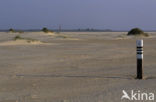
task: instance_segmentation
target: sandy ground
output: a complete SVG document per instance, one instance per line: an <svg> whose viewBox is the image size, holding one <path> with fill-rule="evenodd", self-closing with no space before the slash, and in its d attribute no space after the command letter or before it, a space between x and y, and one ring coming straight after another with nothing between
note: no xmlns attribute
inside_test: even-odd
<svg viewBox="0 0 156 102"><path fill-rule="evenodd" d="M133 90L139 90L143 92L152 92L156 94L155 90L156 88L156 32L150 32L150 37L146 38L141 38L145 40L144 41L144 80L135 80L136 72L136 39L142 39L139 37L127 37L125 32L69 32L49 34L44 33L40 32L27 32L20 34L16 33L12 33L0 32L0 98L0 102L134 102L136 101L121 100L122 90L130 91ZM24 38L32 38L37 40L40 42L30 43L24 40L17 41L13 40L16 35L19 35Z"/></svg>

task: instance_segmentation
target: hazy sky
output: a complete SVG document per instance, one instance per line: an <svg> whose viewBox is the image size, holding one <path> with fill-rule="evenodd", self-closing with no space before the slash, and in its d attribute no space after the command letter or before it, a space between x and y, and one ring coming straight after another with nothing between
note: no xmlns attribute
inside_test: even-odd
<svg viewBox="0 0 156 102"><path fill-rule="evenodd" d="M0 29L16 28L21 29L36 29L44 27L53 28L57 28L60 24L64 29L77 28L90 28L107 29L122 30L126 30L130 29L134 27L139 27L145 30L156 30L156 0L0 0Z"/></svg>

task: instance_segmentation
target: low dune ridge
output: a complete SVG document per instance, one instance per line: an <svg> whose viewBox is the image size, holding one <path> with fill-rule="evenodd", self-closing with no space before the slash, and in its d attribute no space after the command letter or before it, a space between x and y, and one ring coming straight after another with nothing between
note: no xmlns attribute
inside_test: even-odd
<svg viewBox="0 0 156 102"><path fill-rule="evenodd" d="M50 37L54 39L65 40L80 40L80 39L73 37L70 36L62 33L55 32L51 32L43 33L45 32L40 32L41 34L50 36Z"/></svg>
<svg viewBox="0 0 156 102"><path fill-rule="evenodd" d="M23 38L23 40L9 41L4 42L0 43L0 46L15 45L38 45L43 44L47 44L49 43L44 43L40 41L34 41L24 40Z"/></svg>

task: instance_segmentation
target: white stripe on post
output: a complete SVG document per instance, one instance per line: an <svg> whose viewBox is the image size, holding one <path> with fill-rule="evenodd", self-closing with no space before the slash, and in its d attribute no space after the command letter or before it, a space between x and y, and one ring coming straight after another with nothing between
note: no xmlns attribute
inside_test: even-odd
<svg viewBox="0 0 156 102"><path fill-rule="evenodd" d="M143 77L142 72L143 72L142 68L143 64L142 66L143 58L143 40L138 40L136 41L137 49L137 79L142 79Z"/></svg>
<svg viewBox="0 0 156 102"><path fill-rule="evenodd" d="M137 40L137 59L143 59L143 40Z"/></svg>

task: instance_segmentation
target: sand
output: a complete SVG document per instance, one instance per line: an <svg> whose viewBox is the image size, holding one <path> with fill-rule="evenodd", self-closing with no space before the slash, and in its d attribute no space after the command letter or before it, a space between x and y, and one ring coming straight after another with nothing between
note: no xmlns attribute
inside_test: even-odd
<svg viewBox="0 0 156 102"><path fill-rule="evenodd" d="M35 39L40 42L30 43L24 40L20 40L14 41L13 39L18 33L12 33L0 32L0 78L1 76L0 85L0 102L131 102L126 100L121 100L122 90L125 90L129 92L132 90L139 90L143 92L153 92L156 94L155 90L156 86L156 62L155 64L156 58L156 32L149 32L151 36L146 38L142 37L127 37L125 32L67 32L55 33L51 35L41 32L26 32L19 35L22 37ZM144 39L144 80L135 80L136 74L136 39ZM145 102L151 102L150 100Z"/></svg>

